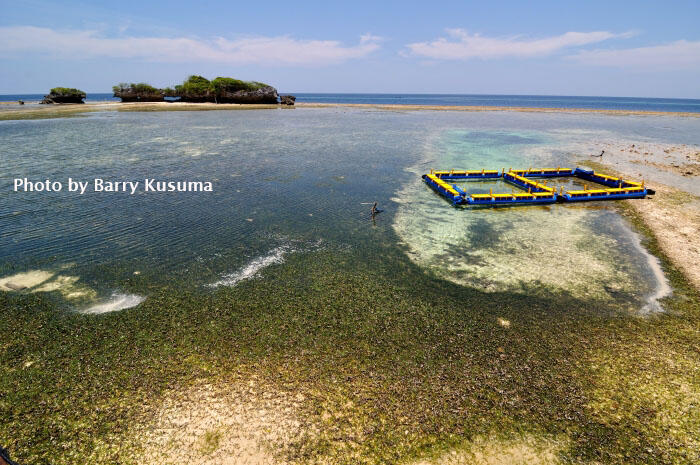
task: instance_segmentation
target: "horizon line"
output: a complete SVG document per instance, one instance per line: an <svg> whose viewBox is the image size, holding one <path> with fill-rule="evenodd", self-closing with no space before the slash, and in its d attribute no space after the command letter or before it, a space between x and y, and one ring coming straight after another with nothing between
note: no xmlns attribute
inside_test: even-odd
<svg viewBox="0 0 700 465"><path fill-rule="evenodd" d="M636 95L632 96L618 95L602 95L582 94L578 95L570 94L547 94L525 93L521 94L505 93L469 93L447 92L403 92L399 93L391 92L324 92L300 91L286 91L282 92L278 91L278 94L293 94L338 95L384 95L401 96L405 95L412 96L419 95L442 96L489 96L512 97L570 97L603 98L648 99L681 100L696 100L700 101L700 97L660 97L642 96ZM47 92L14 92L12 93L0 93L0 97L6 96L25 95L46 95ZM111 94L114 92L85 91L86 95L93 94Z"/></svg>

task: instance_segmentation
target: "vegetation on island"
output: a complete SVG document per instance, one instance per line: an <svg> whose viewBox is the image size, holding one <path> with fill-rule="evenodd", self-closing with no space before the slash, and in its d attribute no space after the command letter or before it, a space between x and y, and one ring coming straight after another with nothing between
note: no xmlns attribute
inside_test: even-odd
<svg viewBox="0 0 700 465"><path fill-rule="evenodd" d="M158 89L146 83L120 83L112 88L115 93L120 92L124 92L128 91L144 93L161 93L161 89Z"/></svg>
<svg viewBox="0 0 700 465"><path fill-rule="evenodd" d="M196 75L190 75L182 84L176 85L174 89L169 87L162 89L156 88L146 83L121 83L113 87L114 96L120 98L124 101L163 101L167 97L174 97L183 102L241 103L277 103L278 96L276 89L265 83L254 81L244 81L228 77L218 77L212 80Z"/></svg>
<svg viewBox="0 0 700 465"><path fill-rule="evenodd" d="M122 101L129 102L144 102L163 101L165 96L164 89L158 89L146 83L120 83L114 86L113 87L114 96L122 99Z"/></svg>
<svg viewBox="0 0 700 465"><path fill-rule="evenodd" d="M77 97L81 99L86 98L86 94L84 91L74 88L59 87L55 87L50 90L50 94L61 97Z"/></svg>
<svg viewBox="0 0 700 465"><path fill-rule="evenodd" d="M86 93L83 91L75 88L59 87L55 87L50 90L50 92L40 103L44 104L65 103L84 103L83 101L86 97Z"/></svg>

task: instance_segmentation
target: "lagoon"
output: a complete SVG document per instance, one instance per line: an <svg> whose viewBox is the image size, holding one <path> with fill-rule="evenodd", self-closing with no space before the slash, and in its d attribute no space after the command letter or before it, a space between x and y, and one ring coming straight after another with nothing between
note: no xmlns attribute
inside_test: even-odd
<svg viewBox="0 0 700 465"><path fill-rule="evenodd" d="M635 376L626 363L644 364L647 340L661 353L680 352L679 371L693 359L669 334L682 334L696 313L695 294L671 267L645 231L615 202L483 210L455 209L421 183L420 174L430 170L586 165L591 145L603 140L666 144L697 144L700 124L696 118L553 113L391 111L337 107L250 111L96 112L69 118L0 121L0 186L0 284L25 285L20 291L2 287L3 333L16 335L3 354L3 392L12 393L2 409L10 421L1 426L0 435L23 439L13 447L28 462L49 458L54 449L47 436L62 444L64 463L107 463L139 449L136 427L188 386L205 381L216 386L260 383L281 399L290 391L306 399L288 407L315 427L279 447L284 456L298 461L340 447L340 437L357 437L357 449L377 462L420 456L425 451L496 431L527 431L571 457L589 457L593 449L621 453L627 448L612 438L646 427L642 417L625 416L604 435L591 437L586 426L612 417L609 396L627 389L617 381ZM79 175L83 179L179 179L213 183L211 192L61 192L12 192L12 178L65 179ZM660 417L639 447L670 452ZM687 401L668 393L667 405L677 408ZM385 212L371 219L368 211L375 200ZM52 406L39 412L30 408L35 401ZM487 184L468 184L464 188L489 191ZM632 403L631 412L648 400L615 400ZM36 431L36 424L57 425L50 431ZM340 455L337 463L352 463L352 455ZM105 416L114 421L109 431L103 427ZM32 361L25 373L14 366ZM98 404L104 416L90 416Z"/></svg>
<svg viewBox="0 0 700 465"><path fill-rule="evenodd" d="M636 282L646 272L625 241L635 241L610 204L571 208L557 205L492 212L465 212L448 208L420 183L420 174L432 168L497 168L547 165L564 166L586 161L587 153L577 153L571 142L618 132L623 139L692 141L697 122L681 118L614 118L585 115L463 114L431 112L394 112L339 109L209 113L99 113L78 118L3 122L0 126L5 177L95 177L95 191L79 198L62 191L47 196L29 192L4 192L3 246L0 258L6 270L26 271L40 262L42 269L56 271L67 265L105 295L121 289L120 281L130 277L129 269L140 270L142 280L154 279L167 286L171 279L184 280L198 288L283 245L296 242L327 241L329 247L361 247L367 239L365 205L376 200L388 210L381 217L382 242L409 245L409 257L426 256L435 245L444 251L425 267L456 276L466 273L461 281L483 287L483 277L496 272L503 257L499 250L527 245L528 250L561 249L546 262L526 252L522 261L538 260L541 266L558 267L564 257L581 256L580 270L593 261L582 256L582 249L598 255L607 246L607 263L629 262L621 274ZM171 194L134 189L132 178L192 179L196 183L212 183L214 192ZM573 238L587 229L586 237L597 237L597 246L579 247ZM106 280L95 275L95 268L122 269L119 275ZM506 267L503 271L520 286L524 278ZM490 266L482 261L488 250L496 252ZM501 289L498 278L491 277L487 288ZM486 184L472 183L469 187L478 191ZM595 275L607 276L604 263ZM132 183L127 190L107 188ZM463 251L444 249L452 242ZM625 251L616 257L613 250Z"/></svg>

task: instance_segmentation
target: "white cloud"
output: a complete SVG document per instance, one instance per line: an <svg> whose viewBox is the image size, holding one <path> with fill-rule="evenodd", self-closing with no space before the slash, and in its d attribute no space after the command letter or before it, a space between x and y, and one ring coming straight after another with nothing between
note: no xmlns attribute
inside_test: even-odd
<svg viewBox="0 0 700 465"><path fill-rule="evenodd" d="M565 48L585 45L595 43L614 38L629 37L632 33L617 34L605 31L581 32L567 32L561 35L537 39L527 39L520 36L514 36L502 38L486 37L479 34L471 34L462 29L446 29L450 38L442 37L432 41L408 44L407 47L412 54L436 59L453 60L465 60L473 58L530 57L548 55Z"/></svg>
<svg viewBox="0 0 700 465"><path fill-rule="evenodd" d="M637 48L581 51L569 58L583 64L597 66L620 67L642 67L652 71L658 71L660 67L683 68L700 68L700 41L692 41L680 40L667 44Z"/></svg>
<svg viewBox="0 0 700 465"><path fill-rule="evenodd" d="M7 56L13 53L35 53L70 59L99 57L120 58L131 58L164 62L183 62L202 61L243 64L247 63L281 65L295 65L335 63L366 56L378 49L380 38L369 34L362 35L357 45L345 46L338 41L297 39L288 36L243 38L232 40L221 37L209 40L184 37L175 38L155 37L124 37L110 38L102 37L96 30L58 30L29 26L0 27L0 54Z"/></svg>

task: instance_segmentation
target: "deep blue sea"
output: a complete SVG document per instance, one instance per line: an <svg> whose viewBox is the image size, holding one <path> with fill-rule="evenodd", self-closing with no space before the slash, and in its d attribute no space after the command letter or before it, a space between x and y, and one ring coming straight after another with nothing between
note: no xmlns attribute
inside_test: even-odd
<svg viewBox="0 0 700 465"><path fill-rule="evenodd" d="M467 106L531 107L540 108L568 108L680 112L693 112L700 113L700 99L680 99L629 97L554 96L520 95L435 94L376 94L344 93L295 93L298 102L319 103L352 103ZM43 94L17 94L15 95L0 95L0 101L16 101L20 98L26 102L37 102L43 98ZM118 101L109 93L94 93L87 96L86 102L105 101Z"/></svg>

